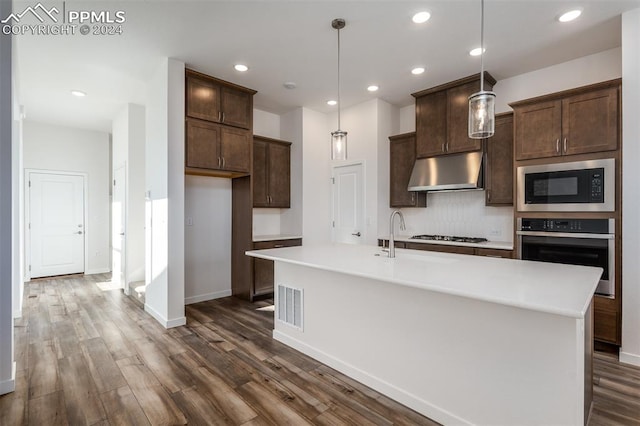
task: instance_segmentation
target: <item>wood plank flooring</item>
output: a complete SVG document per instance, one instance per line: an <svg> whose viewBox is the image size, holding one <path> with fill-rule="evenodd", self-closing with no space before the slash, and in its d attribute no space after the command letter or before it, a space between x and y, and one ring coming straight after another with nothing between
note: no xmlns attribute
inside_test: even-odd
<svg viewBox="0 0 640 426"><path fill-rule="evenodd" d="M432 421L326 366L271 339L273 312L268 309L269 301L253 303L228 298L187 306L187 326L166 330L142 310L138 302L111 288L108 274L35 281L25 284L24 316L15 323L17 372L16 392L0 397L0 425L170 425L181 424L204 425L305 425L436 425ZM590 426L640 425L640 369L619 364L614 356L597 353L595 361L595 398Z"/></svg>

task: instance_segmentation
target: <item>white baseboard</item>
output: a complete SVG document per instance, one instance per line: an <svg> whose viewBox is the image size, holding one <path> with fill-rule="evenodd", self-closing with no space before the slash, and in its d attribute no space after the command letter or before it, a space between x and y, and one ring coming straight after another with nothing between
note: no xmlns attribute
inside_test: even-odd
<svg viewBox="0 0 640 426"><path fill-rule="evenodd" d="M0 395L3 395L14 391L15 389L16 366L16 362L13 362L11 379L3 381L0 382Z"/></svg>
<svg viewBox="0 0 640 426"><path fill-rule="evenodd" d="M107 273L111 272L111 269L109 268L99 268L95 269L90 269L85 271L84 274L86 275L90 275Z"/></svg>
<svg viewBox="0 0 640 426"><path fill-rule="evenodd" d="M640 355L625 352L621 350L619 354L619 361L622 363L628 364L640 367Z"/></svg>
<svg viewBox="0 0 640 426"><path fill-rule="evenodd" d="M273 338L331 367L356 380L393 399L442 424L472 425L473 424L453 414L395 386L347 363L277 330L273 330Z"/></svg>
<svg viewBox="0 0 640 426"><path fill-rule="evenodd" d="M145 304L144 307L145 312L149 313L152 317L158 321L161 325L167 329L176 327L181 326L186 324L186 317L182 317L169 320L165 318L147 304Z"/></svg>
<svg viewBox="0 0 640 426"><path fill-rule="evenodd" d="M193 296L185 298L185 305L187 305L220 298L228 297L232 295L231 289L227 290L209 293L201 295Z"/></svg>

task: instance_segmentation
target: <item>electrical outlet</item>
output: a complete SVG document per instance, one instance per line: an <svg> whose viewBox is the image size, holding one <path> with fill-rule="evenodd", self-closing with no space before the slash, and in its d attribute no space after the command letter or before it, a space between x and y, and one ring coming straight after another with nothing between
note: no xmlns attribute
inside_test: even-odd
<svg viewBox="0 0 640 426"><path fill-rule="evenodd" d="M500 229L491 229L489 233L490 236L494 237L498 237L502 236L502 233Z"/></svg>
<svg viewBox="0 0 640 426"><path fill-rule="evenodd" d="M191 217L187 217L187 226L193 226L193 218Z"/></svg>

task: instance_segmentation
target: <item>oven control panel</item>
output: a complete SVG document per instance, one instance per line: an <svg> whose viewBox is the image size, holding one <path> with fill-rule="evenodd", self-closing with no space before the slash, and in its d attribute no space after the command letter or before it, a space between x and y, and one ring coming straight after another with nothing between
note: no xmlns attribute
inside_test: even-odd
<svg viewBox="0 0 640 426"><path fill-rule="evenodd" d="M522 218L520 230L525 231L559 232L566 233L583 233L606 234L611 232L609 228L609 219L556 219Z"/></svg>

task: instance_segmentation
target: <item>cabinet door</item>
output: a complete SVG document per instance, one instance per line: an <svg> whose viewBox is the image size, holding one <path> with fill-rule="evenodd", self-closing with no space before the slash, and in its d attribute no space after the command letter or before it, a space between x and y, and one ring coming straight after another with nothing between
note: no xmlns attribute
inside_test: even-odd
<svg viewBox="0 0 640 426"><path fill-rule="evenodd" d="M251 152L252 140L250 131L224 126L220 126L220 146L222 161L222 168L225 170L249 173L251 168L251 161L252 157Z"/></svg>
<svg viewBox="0 0 640 426"><path fill-rule="evenodd" d="M253 207L269 207L268 190L267 162L268 154L268 142L260 140L254 138L253 147L253 170L252 174L253 186Z"/></svg>
<svg viewBox="0 0 640 426"><path fill-rule="evenodd" d="M220 143L220 125L192 120L187 120L186 125L186 167L209 169L220 169L221 164Z"/></svg>
<svg viewBox="0 0 640 426"><path fill-rule="evenodd" d="M266 259L254 258L254 295L260 295L274 292L274 262Z"/></svg>
<svg viewBox="0 0 640 426"><path fill-rule="evenodd" d="M221 99L220 87L215 83L193 76L187 76L186 81L186 112L187 116L214 122L219 122L221 115L220 107Z"/></svg>
<svg viewBox="0 0 640 426"><path fill-rule="evenodd" d="M407 188L416 157L415 153L416 145L415 133L390 137L390 207L426 207L426 193L408 192Z"/></svg>
<svg viewBox="0 0 640 426"><path fill-rule="evenodd" d="M270 143L268 150L268 167L269 203L270 207L285 208L290 208L290 147L288 144L274 143Z"/></svg>
<svg viewBox="0 0 640 426"><path fill-rule="evenodd" d="M515 152L516 160L521 160L551 157L560 155L562 108L561 101L557 100L537 103L514 108L515 142Z"/></svg>
<svg viewBox="0 0 640 426"><path fill-rule="evenodd" d="M446 91L441 91L423 96L416 99L416 154L417 158L424 158L444 154L447 138L447 96Z"/></svg>
<svg viewBox="0 0 640 426"><path fill-rule="evenodd" d="M495 128L495 135L486 140L486 158L487 162L485 171L486 189L485 193L486 197L485 201L486 205L513 205L513 116L510 112L508 115L503 115L496 117Z"/></svg>
<svg viewBox="0 0 640 426"><path fill-rule="evenodd" d="M252 113L252 97L247 93L237 90L231 88L223 87L222 92L221 108L222 112L222 121L224 124L247 129L251 129Z"/></svg>
<svg viewBox="0 0 640 426"><path fill-rule="evenodd" d="M614 87L597 91L569 97L562 101L563 154L567 155L616 150L618 145L618 88Z"/></svg>
<svg viewBox="0 0 640 426"><path fill-rule="evenodd" d="M479 151L482 147L482 139L472 139L468 137L468 115L469 103L468 96L479 91L480 85L479 81L475 81L447 90L447 142L446 149L447 153L456 153L472 151Z"/></svg>

